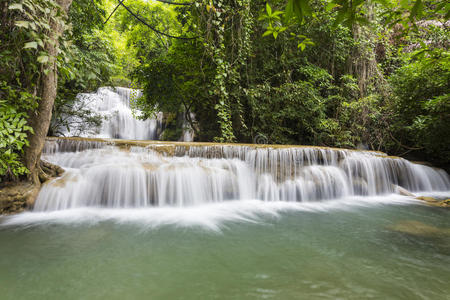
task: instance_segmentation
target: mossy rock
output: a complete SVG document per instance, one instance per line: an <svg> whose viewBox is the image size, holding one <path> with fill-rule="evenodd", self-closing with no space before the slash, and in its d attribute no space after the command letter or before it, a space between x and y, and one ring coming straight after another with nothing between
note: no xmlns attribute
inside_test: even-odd
<svg viewBox="0 0 450 300"><path fill-rule="evenodd" d="M432 197L420 196L421 197L416 197L416 199L421 200L428 204L428 205L440 207L450 208L450 199L442 200L438 200Z"/></svg>

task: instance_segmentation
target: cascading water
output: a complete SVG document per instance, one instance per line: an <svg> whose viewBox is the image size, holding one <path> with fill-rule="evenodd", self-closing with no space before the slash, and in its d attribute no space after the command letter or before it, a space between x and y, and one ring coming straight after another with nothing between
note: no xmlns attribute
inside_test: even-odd
<svg viewBox="0 0 450 300"><path fill-rule="evenodd" d="M205 145L197 146L185 143L144 142L137 146L121 144L116 141L61 139L47 140L44 159L61 166L67 170L63 176L44 185L35 204L35 211L46 211L84 207L98 207L121 208L159 206L186 206L234 200L290 201L303 202L342 198L355 195L369 196L393 193L398 185L411 191L431 191L450 190L450 179L445 171L413 163L400 158L392 158L378 152L312 147L278 147L226 145Z"/></svg>

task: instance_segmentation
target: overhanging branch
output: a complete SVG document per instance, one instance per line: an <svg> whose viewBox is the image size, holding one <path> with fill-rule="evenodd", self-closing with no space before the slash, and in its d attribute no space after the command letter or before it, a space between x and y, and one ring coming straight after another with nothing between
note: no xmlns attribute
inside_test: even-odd
<svg viewBox="0 0 450 300"><path fill-rule="evenodd" d="M167 37L172 38L183 40L190 40L195 39L198 37L190 37L174 36L160 31L151 25L146 22L146 20L145 20L132 11L128 6L123 3L123 0L119 0L119 5L123 6L131 15L143 24L149 28L153 31L161 35L163 35ZM164 0L156 0L159 1L166 1Z"/></svg>
<svg viewBox="0 0 450 300"><path fill-rule="evenodd" d="M168 4L175 5L181 5L188 6L193 4L194 2L183 3L179 2L174 2L166 0L154 0L156 1Z"/></svg>

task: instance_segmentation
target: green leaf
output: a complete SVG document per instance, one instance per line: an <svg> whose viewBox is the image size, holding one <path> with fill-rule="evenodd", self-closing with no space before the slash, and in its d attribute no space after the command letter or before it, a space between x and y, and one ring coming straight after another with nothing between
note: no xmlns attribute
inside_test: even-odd
<svg viewBox="0 0 450 300"><path fill-rule="evenodd" d="M266 3L266 10L268 15L270 16L272 14L272 10L269 4L270 3Z"/></svg>
<svg viewBox="0 0 450 300"><path fill-rule="evenodd" d="M331 2L329 2L326 6L326 10L329 11L333 10L335 7L339 6L338 4Z"/></svg>
<svg viewBox="0 0 450 300"><path fill-rule="evenodd" d="M27 21L16 21L15 24L18 27L28 28L29 26L29 22Z"/></svg>
<svg viewBox="0 0 450 300"><path fill-rule="evenodd" d="M421 0L417 0L414 4L414 5L411 10L410 17L411 20L416 16L420 17L422 13L423 7L422 1Z"/></svg>
<svg viewBox="0 0 450 300"><path fill-rule="evenodd" d="M310 6L309 4L309 0L298 0L299 2L300 7L303 15L307 16L311 15L312 11Z"/></svg>
<svg viewBox="0 0 450 300"><path fill-rule="evenodd" d="M405 9L407 9L409 5L409 1L407 0L400 0L399 3L400 1L400 6Z"/></svg>
<svg viewBox="0 0 450 300"><path fill-rule="evenodd" d="M47 63L49 59L49 57L45 55L42 55L38 57L37 60L38 62L44 64L42 63Z"/></svg>
<svg viewBox="0 0 450 300"><path fill-rule="evenodd" d="M9 5L8 9L11 10L18 10L22 11L23 9L23 7L21 3L14 3L10 5Z"/></svg>
<svg viewBox="0 0 450 300"><path fill-rule="evenodd" d="M268 30L264 32L262 36L264 37L265 36L271 35L272 33L272 31Z"/></svg>
<svg viewBox="0 0 450 300"><path fill-rule="evenodd" d="M25 44L23 48L25 49L32 48L37 49L38 44L36 43L38 42L33 42L35 41L26 43Z"/></svg>

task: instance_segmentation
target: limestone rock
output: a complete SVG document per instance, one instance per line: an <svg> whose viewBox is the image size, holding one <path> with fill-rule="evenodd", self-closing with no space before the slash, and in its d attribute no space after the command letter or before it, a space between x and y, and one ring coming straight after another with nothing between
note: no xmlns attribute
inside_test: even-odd
<svg viewBox="0 0 450 300"><path fill-rule="evenodd" d="M416 197L416 199L421 200L427 203L428 205L442 207L450 208L450 199L442 200L438 200L432 197L419 196L421 197Z"/></svg>
<svg viewBox="0 0 450 300"><path fill-rule="evenodd" d="M41 170L39 173L39 178L41 182L42 183L52 178L61 176L64 172L64 169L47 161L41 160L40 163Z"/></svg>
<svg viewBox="0 0 450 300"><path fill-rule="evenodd" d="M0 214L11 214L21 212L33 206L38 194L42 183L52 178L59 177L64 173L64 169L46 161L40 160L39 180L36 184L29 181L21 182L8 182L0 184Z"/></svg>
<svg viewBox="0 0 450 300"><path fill-rule="evenodd" d="M415 195L404 188L400 186L396 185L394 185L394 191L399 194L404 196L415 197L417 196Z"/></svg>

